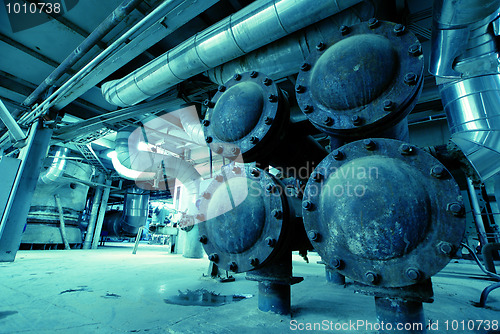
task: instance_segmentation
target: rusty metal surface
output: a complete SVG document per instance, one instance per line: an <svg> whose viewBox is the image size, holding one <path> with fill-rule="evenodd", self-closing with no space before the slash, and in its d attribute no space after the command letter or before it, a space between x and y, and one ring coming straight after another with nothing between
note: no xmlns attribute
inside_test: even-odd
<svg viewBox="0 0 500 334"><path fill-rule="evenodd" d="M368 21L351 26L342 26L336 34L326 37L311 54L302 67L296 83L296 94L298 103L301 109L308 118L318 129L331 135L353 138L372 136L386 128L396 125L413 109L423 86L423 77L424 59L421 46L415 35L399 24L372 19Z"/></svg>
<svg viewBox="0 0 500 334"><path fill-rule="evenodd" d="M338 270L344 275L364 284L386 287L397 287L411 285L426 279L440 271L449 261L454 250L460 245L465 229L464 209L458 186L448 171L431 155L420 149L396 140L386 139L368 139L348 144L333 152L318 166L307 183L303 200L303 219L309 239L314 247L329 266Z"/></svg>
<svg viewBox="0 0 500 334"><path fill-rule="evenodd" d="M254 161L256 156L262 156L262 151L270 152L279 142L275 138L289 122L289 109L281 91L274 82L263 73L255 72L248 72L236 75L223 86L220 86L212 100L205 103L208 108L203 122L206 140L214 152L230 159L234 159L241 154L245 160Z"/></svg>
<svg viewBox="0 0 500 334"><path fill-rule="evenodd" d="M278 180L263 170L249 166L223 169L222 173L216 176L205 192L202 194L198 216L200 236L200 240L210 260L216 263L220 268L237 272L244 272L264 266L287 249L289 232L292 219L288 203L284 193L284 188Z"/></svg>

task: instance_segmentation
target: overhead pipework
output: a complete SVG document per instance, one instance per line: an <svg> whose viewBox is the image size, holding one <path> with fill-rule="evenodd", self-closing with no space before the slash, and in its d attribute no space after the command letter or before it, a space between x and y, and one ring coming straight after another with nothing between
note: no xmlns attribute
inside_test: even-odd
<svg viewBox="0 0 500 334"><path fill-rule="evenodd" d="M500 111L498 107L500 100L500 75L498 67L498 54L497 40L500 33L499 27L500 1L462 1L440 0L434 2L434 17L432 41L433 51L430 61L430 72L436 76L436 81L440 88L441 97L451 133L451 138L462 150L483 181L493 177L500 172Z"/></svg>
<svg viewBox="0 0 500 334"><path fill-rule="evenodd" d="M367 22L350 25L344 25L329 35L324 36L303 64L295 86L297 101L302 111L315 127L333 137L342 143L369 137L384 137L407 141L409 140L407 117L416 104L423 87L423 77L424 59L421 45L415 35L402 25L370 18Z"/></svg>
<svg viewBox="0 0 500 334"><path fill-rule="evenodd" d="M261 169L248 165L230 166L222 169L222 173L216 176L205 192L201 193L200 212L197 217L201 242L210 260L223 269L238 273L252 271L253 275L247 277L259 282L259 290L265 289L266 293L259 293L259 309L284 314L290 313L290 285L297 282L292 278L291 251L299 249L311 249L300 218L300 200L286 194L284 185L270 174Z"/></svg>
<svg viewBox="0 0 500 334"><path fill-rule="evenodd" d="M376 302L377 311L386 312L384 298L419 301L421 306L412 305L412 309L418 309L423 318L422 302L429 301L432 296L430 278L446 266L459 247L465 231L465 210L459 188L449 171L436 159L421 149L401 141L379 138L356 141L339 148L322 161L308 181L302 203L304 224L310 241L327 265L362 285L358 290L382 298ZM394 316L404 304L392 309ZM406 316L412 321L410 311Z"/></svg>
<svg viewBox="0 0 500 334"><path fill-rule="evenodd" d="M164 154L150 150L144 150L140 148L141 139L136 140L137 135L143 138L142 129L139 128L135 130L124 130L117 133L115 143L115 150L111 155L112 163L115 169L123 178L140 182L150 182L153 188L158 188L160 183L167 181L172 186L175 179L181 181L191 195L196 196L198 195L201 176L192 163L182 158L171 155ZM169 185L163 184L162 188Z"/></svg>
<svg viewBox="0 0 500 334"><path fill-rule="evenodd" d="M123 212L110 212L106 214L103 225L102 230L106 236L113 237L111 236L122 237L135 237L137 234L140 227L145 225L148 216L149 192L136 188L128 189L125 194L123 208Z"/></svg>
<svg viewBox="0 0 500 334"><path fill-rule="evenodd" d="M306 0L302 1L290 0L258 0L209 28L197 34L161 56L121 79L107 82L102 85L102 92L107 101L117 106L130 106L162 92L175 85L207 70L237 58L301 29L353 6L362 0Z"/></svg>
<svg viewBox="0 0 500 334"><path fill-rule="evenodd" d="M263 169L270 165L285 171L292 168L297 171L308 164L317 165L327 154L326 150L322 147L311 137L292 129L293 125L290 121L290 108L288 94L280 89L275 82L263 73L253 71L237 74L224 85L219 86L218 91L211 100L206 100L207 111L203 123L205 131L205 139L207 143L215 153L231 160L236 160L240 158L245 162L257 162Z"/></svg>
<svg viewBox="0 0 500 334"><path fill-rule="evenodd" d="M63 176L66 169L67 163L67 158L70 150L65 147L59 147L56 151L54 155L53 160L51 164L45 171L41 172L39 178L39 182L46 184L57 181L59 179Z"/></svg>
<svg viewBox="0 0 500 334"><path fill-rule="evenodd" d="M369 1L364 1L326 19L287 36L234 60L208 70L205 75L209 77L212 82L223 85L232 78L235 74L255 71L265 73L273 80L281 79L298 73L302 64L303 64L309 55L323 39L323 36L329 36L337 32L339 26L350 26L369 19L374 16L375 12L374 4Z"/></svg>

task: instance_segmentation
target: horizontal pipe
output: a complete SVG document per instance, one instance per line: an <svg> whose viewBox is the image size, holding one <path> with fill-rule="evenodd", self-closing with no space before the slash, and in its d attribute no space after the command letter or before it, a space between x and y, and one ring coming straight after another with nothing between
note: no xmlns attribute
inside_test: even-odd
<svg viewBox="0 0 500 334"><path fill-rule="evenodd" d="M301 64L303 64L309 55L319 42L323 41L325 37L337 33L340 26L344 25L349 26L360 22L365 21L374 16L375 12L373 3L365 1L352 7L297 32L227 63L208 70L205 75L209 77L211 81L220 85L224 84L236 74L254 71L265 73L270 79L277 80L289 76L298 72Z"/></svg>
<svg viewBox="0 0 500 334"><path fill-rule="evenodd" d="M167 0L162 3L149 14L117 39L97 56L80 70L40 104L30 112L23 115L19 121L20 124L26 124L38 117L51 107L56 104L59 99L72 90L75 85L84 77L87 75L109 55L117 51L122 44L126 43L137 33L147 26L153 24L158 21L159 15L170 8L175 2L184 0ZM7 138L4 134L0 139L0 148L4 148Z"/></svg>
<svg viewBox="0 0 500 334"><path fill-rule="evenodd" d="M250 52L350 7L362 1L358 0L258 0L243 9L187 40L171 50L123 78L102 84L102 92L107 101L117 106L127 106L135 104L159 93L191 77Z"/></svg>
<svg viewBox="0 0 500 334"><path fill-rule="evenodd" d="M93 47L115 27L144 0L125 0L73 51L35 90L27 97L23 103L24 105L29 106L33 105L42 95L48 88L55 84L57 80L70 70L72 66L78 62Z"/></svg>

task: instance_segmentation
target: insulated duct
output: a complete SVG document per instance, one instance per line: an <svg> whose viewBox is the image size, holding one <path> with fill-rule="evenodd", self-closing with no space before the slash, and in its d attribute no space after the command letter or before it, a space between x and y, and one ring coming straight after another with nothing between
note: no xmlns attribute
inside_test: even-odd
<svg viewBox="0 0 500 334"><path fill-rule="evenodd" d="M164 91L172 86L209 69L230 61L310 25L353 6L363 0L258 0L209 28L197 34L161 56L121 79L108 82L102 85L102 92L107 101L117 106L130 106Z"/></svg>
<svg viewBox="0 0 500 334"><path fill-rule="evenodd" d="M59 147L55 153L53 160L50 166L46 170L41 173L40 172L39 181L44 184L48 184L53 182L59 179L64 173L66 169L67 163L66 159L70 149L63 147Z"/></svg>
<svg viewBox="0 0 500 334"><path fill-rule="evenodd" d="M140 149L140 143L129 143L133 131L121 131L117 133L115 144L115 151L110 154L114 168L120 176L126 179L137 181L152 181L160 179L162 180L166 177L171 180L178 179L187 189L190 194L197 196L198 194L201 177L199 173L190 162L174 156L158 153L151 151L144 151Z"/></svg>
<svg viewBox="0 0 500 334"><path fill-rule="evenodd" d="M105 217L102 231L108 232L107 236L130 237L135 237L137 234L140 227L145 225L148 215L149 192L145 192L136 188L128 190L124 198L124 206L122 212L112 212Z"/></svg>
<svg viewBox="0 0 500 334"><path fill-rule="evenodd" d="M326 36L330 36L336 33L341 25L350 26L360 22L365 21L374 16L375 12L374 3L365 1L356 5L322 21L292 34L275 42L258 49L242 57L208 70L205 74L209 77L211 81L220 85L224 84L236 74L254 71L265 73L270 78L274 80L281 79L298 72L300 68L311 52Z"/></svg>
<svg viewBox="0 0 500 334"><path fill-rule="evenodd" d="M500 11L500 1L460 0L435 0L433 35L432 39L433 51L430 64L430 72L436 76L437 83L440 87L441 97L453 140L460 148L484 181L500 172L500 103L500 74L498 68L498 51L495 40L500 33L498 26L498 18Z"/></svg>

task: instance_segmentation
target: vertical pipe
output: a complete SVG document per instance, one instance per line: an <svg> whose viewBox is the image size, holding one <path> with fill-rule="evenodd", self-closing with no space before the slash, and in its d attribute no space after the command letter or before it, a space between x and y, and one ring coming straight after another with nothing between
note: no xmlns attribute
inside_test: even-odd
<svg viewBox="0 0 500 334"><path fill-rule="evenodd" d="M264 312L271 312L283 315L291 314L291 282L290 278L292 277L292 255L291 251L286 251L286 253L281 254L279 258L274 260L274 262L265 266L260 269L254 270L247 273L247 279L249 275L252 280L257 280L259 289L258 300L258 309Z"/></svg>
<svg viewBox="0 0 500 334"><path fill-rule="evenodd" d="M102 197L102 199L100 204L98 218L96 224L94 236L92 243L92 249L97 249L100 239L101 232L105 214L109 197L110 191L110 187L112 180L108 179L106 182L107 187L104 190Z"/></svg>
<svg viewBox="0 0 500 334"><path fill-rule="evenodd" d="M92 207L86 234L85 239L83 246L83 249L90 249L97 219L99 208L100 203L102 196L103 188L100 186L96 188L92 204ZM101 173L97 179L97 183L100 184L104 183L105 179L105 175Z"/></svg>
<svg viewBox="0 0 500 334"><path fill-rule="evenodd" d="M141 226L139 229L136 237L134 246L132 254L136 254L140 239L141 239L144 226Z"/></svg>
<svg viewBox="0 0 500 334"><path fill-rule="evenodd" d="M60 224L60 230L62 241L66 250L69 250L70 248L69 244L67 240L66 234L64 217L63 210L60 200L59 196L60 195L56 194L54 196L57 208L58 208Z"/></svg>
<svg viewBox="0 0 500 334"><path fill-rule="evenodd" d="M482 217L478 199L472 180L469 178L467 178L467 183L469 191L469 196L473 212L474 219L478 234L481 245L483 248L488 242L485 229L484 222Z"/></svg>
<svg viewBox="0 0 500 334"><path fill-rule="evenodd" d="M260 281L258 284L259 291L258 300L258 306L259 310L266 312L271 312L279 314L284 315L290 314L291 304L291 289L290 284L284 283L274 283L270 281Z"/></svg>
<svg viewBox="0 0 500 334"><path fill-rule="evenodd" d="M196 223L191 230L186 233L186 237L184 243L183 253L183 257L190 258L202 258L204 253L202 246L199 240L199 231L198 226Z"/></svg>
<svg viewBox="0 0 500 334"><path fill-rule="evenodd" d="M325 266L325 273L327 282L330 283L337 285L345 285L345 276L340 273L334 269L326 265Z"/></svg>
<svg viewBox="0 0 500 334"><path fill-rule="evenodd" d="M426 327L422 301L412 301L401 298L375 297L376 312L378 321L383 327L379 332L379 334L392 333L419 334L426 333ZM398 326L404 326L400 330Z"/></svg>

